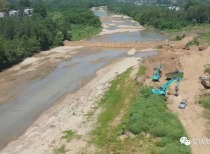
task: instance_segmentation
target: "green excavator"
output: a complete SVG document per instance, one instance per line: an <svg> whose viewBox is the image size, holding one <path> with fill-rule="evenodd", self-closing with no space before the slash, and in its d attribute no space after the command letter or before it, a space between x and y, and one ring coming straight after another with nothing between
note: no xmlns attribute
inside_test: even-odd
<svg viewBox="0 0 210 154"><path fill-rule="evenodd" d="M181 77L173 79L172 79L167 82L159 89L152 89L152 92L153 94L164 95L166 94L166 91L169 85L171 85L171 84L176 82L176 94L178 92L178 88L179 84L182 79Z"/></svg>
<svg viewBox="0 0 210 154"><path fill-rule="evenodd" d="M161 62L157 68L156 72L153 74L152 79L154 81L159 81L159 80L161 77L161 71L162 65Z"/></svg>

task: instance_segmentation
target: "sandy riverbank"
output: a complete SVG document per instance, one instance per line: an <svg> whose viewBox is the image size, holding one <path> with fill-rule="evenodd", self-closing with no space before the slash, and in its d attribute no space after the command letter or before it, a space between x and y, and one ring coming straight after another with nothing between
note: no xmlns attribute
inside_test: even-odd
<svg viewBox="0 0 210 154"><path fill-rule="evenodd" d="M23 81L26 82L30 82L38 79L43 78L52 72L60 61L72 58L72 57L78 53L78 51L83 47L79 46L75 47L66 46L62 46L64 47L60 47L54 48L48 51L44 51L31 57L27 58L22 62L0 73L0 104L1 104L5 102L11 101L16 98L25 87L22 85L20 85L18 90L17 90L13 88Z"/></svg>
<svg viewBox="0 0 210 154"><path fill-rule="evenodd" d="M44 153L52 153L55 148L61 145L64 141L61 139L63 131L67 130L71 130L75 131L79 135L83 135L88 133L91 129L93 125L87 121L87 114L92 111L96 102L107 88L110 82L117 74L121 73L131 66L135 66L139 63L138 58L128 57L113 63L99 71L97 73L96 77L92 80L84 87L75 93L67 96L54 106L41 116L22 136L15 141L12 142L0 153L5 154L13 154ZM75 147L75 143L69 144L69 150L73 150L73 153L78 150L87 146L86 142L82 139L79 144Z"/></svg>
<svg viewBox="0 0 210 154"><path fill-rule="evenodd" d="M102 17L100 18L102 23L103 23L102 26L103 29L102 30L98 35L104 35L117 33L130 32L134 32L144 30L145 28L137 22L133 20L133 19L127 16L121 15L110 15L112 16ZM126 21L129 22L126 24L122 24Z"/></svg>

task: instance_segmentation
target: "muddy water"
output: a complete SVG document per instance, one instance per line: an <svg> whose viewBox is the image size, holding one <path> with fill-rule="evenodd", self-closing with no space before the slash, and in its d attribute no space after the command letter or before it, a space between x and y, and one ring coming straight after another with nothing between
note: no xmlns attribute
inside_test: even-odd
<svg viewBox="0 0 210 154"><path fill-rule="evenodd" d="M120 50L102 49L97 52L93 52L91 48L86 48L86 53L82 52L71 59L63 62L59 63L55 70L47 76L39 80L34 81L27 85L28 88L20 95L16 99L11 102L6 102L0 106L0 149L6 146L9 142L13 140L24 132L37 118L40 114L42 112L49 108L53 103L65 94L71 92L75 91L80 85L85 83L93 77L97 71L109 63L113 60L117 58L121 58L127 56L127 50ZM143 40L147 38L153 39L156 34L151 32L146 33L145 31L145 37L140 35L137 33L133 33L115 34L103 37L104 41L113 41L118 38L121 38L121 41L131 41L133 37L138 38ZM141 56L143 57L150 56L157 53L145 53L141 55L137 54L138 57ZM105 12L98 12L97 15L101 16L105 16L108 14ZM126 19L124 25L126 25L128 21ZM95 41L101 38L92 38L96 40ZM122 22L123 25L123 19Z"/></svg>

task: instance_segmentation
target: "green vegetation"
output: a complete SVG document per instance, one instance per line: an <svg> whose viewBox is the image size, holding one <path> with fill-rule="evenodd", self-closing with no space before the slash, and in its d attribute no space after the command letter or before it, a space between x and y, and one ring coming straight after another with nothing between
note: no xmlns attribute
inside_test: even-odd
<svg viewBox="0 0 210 154"><path fill-rule="evenodd" d="M62 145L60 148L55 150L54 153L55 154L65 154L66 153L65 146L66 145Z"/></svg>
<svg viewBox="0 0 210 154"><path fill-rule="evenodd" d="M22 0L17 4L15 3L12 7L19 9L24 8L24 6L30 6L34 8L35 13L31 16L21 16L5 17L0 19L0 60L0 70L7 68L21 61L25 58L34 55L34 54L44 50L48 50L50 48L63 45L63 40L78 40L87 38L99 32L101 27L100 19L94 15L92 11L85 7L81 7L77 2L69 4L67 8L63 9L62 7L55 7L56 3L52 4L48 2L49 3L36 3L32 4L27 2L27 0Z"/></svg>
<svg viewBox="0 0 210 154"><path fill-rule="evenodd" d="M68 131L64 131L64 133L65 135L61 138L66 139L67 142L69 142L75 137L79 137L75 134L76 133L71 130L66 130Z"/></svg>
<svg viewBox="0 0 210 154"><path fill-rule="evenodd" d="M122 13L132 17L133 18L141 24L144 25L150 25L154 26L154 27L162 30L169 29L179 29L186 26L190 24L193 24L189 21L185 20L185 16L183 16L184 12L183 11L179 11L171 10L166 7L150 6L138 6L126 4L117 4L113 5L109 5L108 9L112 11Z"/></svg>
<svg viewBox="0 0 210 154"><path fill-rule="evenodd" d="M189 28L197 24L206 23L210 23L210 3L203 2L194 0L188 0L184 6L184 8L177 11L174 9L175 10L171 10L166 6L159 6L151 5L137 6L130 3L118 3L110 4L108 7L109 10L116 12L122 13L127 15L130 16L143 25L151 25L157 28L165 31L166 29L167 31L174 30L179 30L183 28L183 27L187 27Z"/></svg>
<svg viewBox="0 0 210 154"><path fill-rule="evenodd" d="M204 40L210 45L210 33L202 33L204 34L200 34L199 37L200 38Z"/></svg>
<svg viewBox="0 0 210 154"><path fill-rule="evenodd" d="M196 45L197 46L200 44L197 37L194 37L193 40L188 42L187 45L188 46Z"/></svg>
<svg viewBox="0 0 210 154"><path fill-rule="evenodd" d="M133 81L128 80L129 76L131 72L131 69L127 69L129 70L118 76L115 80L111 82L111 85L109 89L104 95L100 102L99 103L99 107L103 107L104 111L100 116L99 114L98 123L98 128L93 131L94 139L93 139L95 144L103 146L106 144L108 144L113 141L116 141L116 134L109 135L113 132L110 128L110 125L120 113L121 110L123 110L125 101L126 100L130 102L131 101L130 99L134 97L134 87L135 85Z"/></svg>
<svg viewBox="0 0 210 154"><path fill-rule="evenodd" d="M137 76L141 76L145 74L147 69L145 66L140 66L138 72L137 71Z"/></svg>
<svg viewBox="0 0 210 154"><path fill-rule="evenodd" d="M187 36L184 34L182 35L177 35L175 39L176 40L178 41L181 40Z"/></svg>
<svg viewBox="0 0 210 154"><path fill-rule="evenodd" d="M153 153L169 153L173 154L180 153L190 153L190 149L185 146L180 145L180 144L179 140L181 136L185 136L186 135L184 131L183 127L176 116L171 113L167 110L166 101L164 97L156 95L151 94L151 87L147 87L144 86L140 87L139 94L135 101L132 104L131 108L130 108L122 126L124 132L129 131L136 135L143 133L148 133L155 137L155 138L159 138L159 141L157 141L155 146L152 150Z"/></svg>
<svg viewBox="0 0 210 154"><path fill-rule="evenodd" d="M101 149L102 153L110 152L117 153L154 153L169 154L167 153L176 154L186 154L190 153L190 148L186 146L180 144L179 140L181 136L186 136L185 132L180 122L177 117L168 111L166 104L166 97L151 94L151 87L147 87L142 85L137 84L135 80L129 78L131 72L131 68L125 72L117 77L111 84L110 88L105 94L99 103L99 107L102 107L104 110L99 116L96 129L92 132L93 138L93 142ZM143 75L146 69L145 67L140 67L138 75Z"/></svg>
<svg viewBox="0 0 210 154"><path fill-rule="evenodd" d="M205 69L205 73L208 73L210 76L210 67L208 67Z"/></svg>
<svg viewBox="0 0 210 154"><path fill-rule="evenodd" d="M87 26L81 25L75 25L77 26L72 26L72 40L76 41L79 40L89 38L89 37L98 33L101 31L101 28L99 27L88 26L87 24Z"/></svg>
<svg viewBox="0 0 210 154"><path fill-rule="evenodd" d="M203 94L200 98L198 102L200 104L206 109L204 112L204 116L208 121L209 127L210 125L210 94L208 93L204 94ZM210 136L210 128L208 131L208 132Z"/></svg>
<svg viewBox="0 0 210 154"><path fill-rule="evenodd" d="M205 94L207 95L204 95L200 98L199 103L199 104L204 105L202 106L210 110L210 95L209 94Z"/></svg>

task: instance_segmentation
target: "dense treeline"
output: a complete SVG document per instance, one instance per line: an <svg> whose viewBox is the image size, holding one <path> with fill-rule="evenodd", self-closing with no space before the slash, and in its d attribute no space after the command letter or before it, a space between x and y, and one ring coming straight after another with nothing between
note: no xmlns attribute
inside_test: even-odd
<svg viewBox="0 0 210 154"><path fill-rule="evenodd" d="M183 6L185 7L178 10L172 10L167 7L163 6L137 6L130 4L120 3L110 4L108 7L109 10L121 13L126 14L132 17L137 21L144 25L144 24L151 25L157 28L162 30L167 29L179 29L186 26L198 23L210 23L210 3L205 3L198 1L194 0L190 0Z"/></svg>
<svg viewBox="0 0 210 154"><path fill-rule="evenodd" d="M180 11L178 12L174 10L169 10L169 9L165 7L151 6L137 6L125 4L119 4L121 5L116 4L114 5L109 5L108 9L112 11L119 12L127 15L130 16L143 25L145 24L149 25L153 25L155 27L159 29L177 29L186 26L188 23L188 21L186 21L183 15L183 11Z"/></svg>
<svg viewBox="0 0 210 154"><path fill-rule="evenodd" d="M100 30L100 21L98 17L94 16L94 14L85 7L80 7L76 4L72 4L73 6L68 5L68 9L56 8L49 5L51 3L38 3L34 4L29 3L25 3L20 6L29 5L34 8L34 14L31 16L16 16L0 18L0 70L4 69L15 64L19 62L25 58L34 54L42 50L46 50L52 47L62 45L64 40L82 39L95 33ZM19 3L16 7L21 5Z"/></svg>

